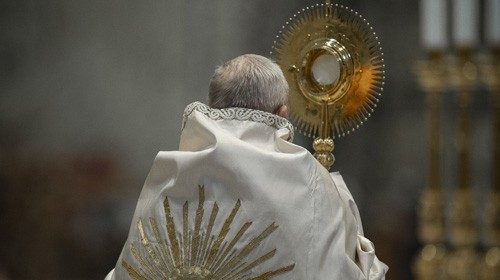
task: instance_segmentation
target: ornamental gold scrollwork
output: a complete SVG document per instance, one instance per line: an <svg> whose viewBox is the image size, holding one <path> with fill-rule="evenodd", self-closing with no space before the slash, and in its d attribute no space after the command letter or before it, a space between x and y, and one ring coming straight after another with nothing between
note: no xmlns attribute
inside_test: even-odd
<svg viewBox="0 0 500 280"><path fill-rule="evenodd" d="M324 4L318 4L304 8L288 20L277 35L271 53L279 64L290 87L289 103L291 120L299 131L309 137L319 139L313 147L316 157L328 170L333 164L333 138L342 137L360 127L372 114L382 93L385 79L385 68L383 55L378 38L369 24L360 14L345 6L328 2ZM330 142L332 145L325 147Z"/></svg>

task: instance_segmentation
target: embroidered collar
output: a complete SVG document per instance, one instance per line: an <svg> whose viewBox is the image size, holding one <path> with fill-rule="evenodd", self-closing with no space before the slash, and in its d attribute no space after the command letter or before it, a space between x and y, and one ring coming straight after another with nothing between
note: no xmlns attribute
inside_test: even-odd
<svg viewBox="0 0 500 280"><path fill-rule="evenodd" d="M250 121L262 123L277 129L285 128L290 131L290 135L288 141L293 141L294 131L293 125L285 118L266 112L252 109L235 107L220 109L212 108L200 102L193 102L186 107L184 111L182 125L183 130L189 116L193 111L197 111L214 120L229 120Z"/></svg>

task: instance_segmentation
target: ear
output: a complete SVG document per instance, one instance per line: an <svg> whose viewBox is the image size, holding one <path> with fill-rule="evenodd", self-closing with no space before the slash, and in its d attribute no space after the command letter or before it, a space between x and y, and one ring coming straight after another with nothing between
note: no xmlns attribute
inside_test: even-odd
<svg viewBox="0 0 500 280"><path fill-rule="evenodd" d="M282 105L276 110L275 114L281 117L286 118L288 115L288 107L286 105Z"/></svg>

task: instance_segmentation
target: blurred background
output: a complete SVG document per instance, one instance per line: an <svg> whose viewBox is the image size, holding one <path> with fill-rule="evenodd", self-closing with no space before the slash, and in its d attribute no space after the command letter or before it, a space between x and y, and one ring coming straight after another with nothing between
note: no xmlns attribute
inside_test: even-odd
<svg viewBox="0 0 500 280"><path fill-rule="evenodd" d="M299 9L321 1L287 0L177 0L134 1L130 0L46 1L24 0L0 0L0 279L102 279L115 264L127 235L137 198L155 155L159 150L177 150L182 114L185 106L194 100L206 101L209 80L216 66L243 53L268 54L275 36L283 23ZM334 170L340 171L359 206L367 237L375 243L378 257L391 267L387 279L411 279L411 264L419 246L416 236L416 214L417 202L427 177L427 139L425 95L417 83L414 64L424 56L419 39L419 1L384 0L332 1L347 5L364 15L375 29L382 43L387 69L386 87L380 104L370 120L357 132L336 142ZM492 143L491 106L488 93L482 87L475 91L471 112L473 137L472 174L478 206L485 201L491 182ZM443 185L447 190L456 184L455 119L456 97L451 91L444 94L442 118L443 140ZM309 139L299 137L295 142L309 148L312 143Z"/></svg>

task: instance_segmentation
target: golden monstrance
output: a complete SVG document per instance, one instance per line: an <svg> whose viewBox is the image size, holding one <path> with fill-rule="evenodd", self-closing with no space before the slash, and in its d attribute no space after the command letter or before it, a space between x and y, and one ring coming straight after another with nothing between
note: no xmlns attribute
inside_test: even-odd
<svg viewBox="0 0 500 280"><path fill-rule="evenodd" d="M358 128L366 121L373 111L383 90L385 76L383 55L378 38L369 23L360 14L345 6L326 2L301 9L287 21L276 37L271 53L282 69L290 87L289 103L291 120L302 134L315 138L313 143L314 155L328 171L334 162L333 152L335 137L342 137Z"/></svg>

